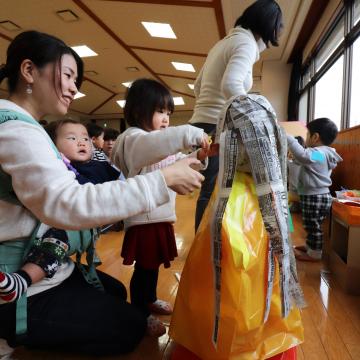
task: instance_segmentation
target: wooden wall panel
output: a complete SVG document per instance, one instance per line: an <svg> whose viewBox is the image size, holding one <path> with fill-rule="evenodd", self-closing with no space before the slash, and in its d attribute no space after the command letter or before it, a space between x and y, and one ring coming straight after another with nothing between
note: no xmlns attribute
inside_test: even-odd
<svg viewBox="0 0 360 360"><path fill-rule="evenodd" d="M337 166L332 175L333 185L333 190L338 190L341 186L350 189L360 189L360 126L340 131L337 138L331 146L334 147L343 159L343 161Z"/></svg>

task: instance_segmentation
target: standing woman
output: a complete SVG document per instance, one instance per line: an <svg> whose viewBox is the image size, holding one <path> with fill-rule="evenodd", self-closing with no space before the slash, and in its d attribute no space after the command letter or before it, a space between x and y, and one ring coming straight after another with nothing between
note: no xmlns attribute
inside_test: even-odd
<svg viewBox="0 0 360 360"><path fill-rule="evenodd" d="M114 181L95 186L91 184L80 185L75 179L75 174L67 170L49 137L37 121L47 114L65 115L82 81L83 63L77 54L62 41L50 35L34 31L20 33L9 45L6 64L0 70L0 82L7 77L10 100L0 100L0 272L20 270L23 255L30 238L39 222L62 229L73 230L87 229L114 222L142 212L147 212L169 201L168 186L180 193L186 193L200 186L202 176L188 166L195 162L187 159L173 166L125 181ZM121 283L105 274L98 273L105 291L100 291L88 283L70 258L66 257L55 276L30 285L27 292L27 306L21 307L23 322L16 308L20 303L0 303L0 338L5 338L11 346L22 345L34 348L57 349L96 354L115 354L131 351L139 342L146 331L146 317L126 301L126 289ZM5 281L1 272L0 283Z"/></svg>
<svg viewBox="0 0 360 360"><path fill-rule="evenodd" d="M252 74L252 68L262 51L271 45L278 46L278 40L283 26L282 17L282 11L275 0L258 0L244 11L242 15L236 20L234 27L225 38L221 40L211 49L195 83L194 90L196 98L194 113L189 122L192 125L202 128L210 135L214 136L221 112L227 100L234 96L246 95L253 85ZM205 177L197 202L195 220L195 230L197 230L214 188L219 167L219 161L218 156L210 157L208 167L203 173Z"/></svg>

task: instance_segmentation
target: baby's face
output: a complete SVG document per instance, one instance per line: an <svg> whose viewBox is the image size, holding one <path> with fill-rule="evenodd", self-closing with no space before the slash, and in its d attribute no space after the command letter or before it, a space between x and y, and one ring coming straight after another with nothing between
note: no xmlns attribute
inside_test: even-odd
<svg viewBox="0 0 360 360"><path fill-rule="evenodd" d="M57 132L56 145L59 151L65 155L70 161L85 162L90 160L92 155L92 150L91 141L89 138L87 130L83 125L79 124L75 124L67 123L62 126Z"/></svg>

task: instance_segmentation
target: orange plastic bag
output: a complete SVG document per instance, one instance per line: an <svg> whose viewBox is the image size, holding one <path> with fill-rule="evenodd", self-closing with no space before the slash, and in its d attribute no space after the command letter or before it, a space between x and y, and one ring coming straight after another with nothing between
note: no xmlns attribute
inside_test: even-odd
<svg viewBox="0 0 360 360"><path fill-rule="evenodd" d="M281 308L278 265L276 262L275 278L269 317L266 323L263 323L267 283L267 260L268 238L262 219L252 177L243 173L236 173L232 189L223 219L222 240L221 306L220 311L219 338L216 349L212 341L212 336L214 317L214 288L209 225L210 212L216 195L215 191L205 213L184 267L178 291L170 328L170 335L175 341L188 349L204 360L226 359L249 360L270 358L300 344L303 340L303 330L299 310L294 308L286 319L281 317Z"/></svg>

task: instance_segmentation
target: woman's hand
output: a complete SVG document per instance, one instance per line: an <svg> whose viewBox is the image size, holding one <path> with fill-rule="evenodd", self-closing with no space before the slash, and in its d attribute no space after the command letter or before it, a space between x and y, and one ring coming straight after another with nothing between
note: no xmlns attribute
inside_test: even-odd
<svg viewBox="0 0 360 360"><path fill-rule="evenodd" d="M195 166L200 164L199 160L194 158L188 157L183 159L168 167L161 169L166 182L167 186L179 194L184 195L189 193L193 191L197 188L201 188L201 183L205 178L197 171L191 168L191 166Z"/></svg>

